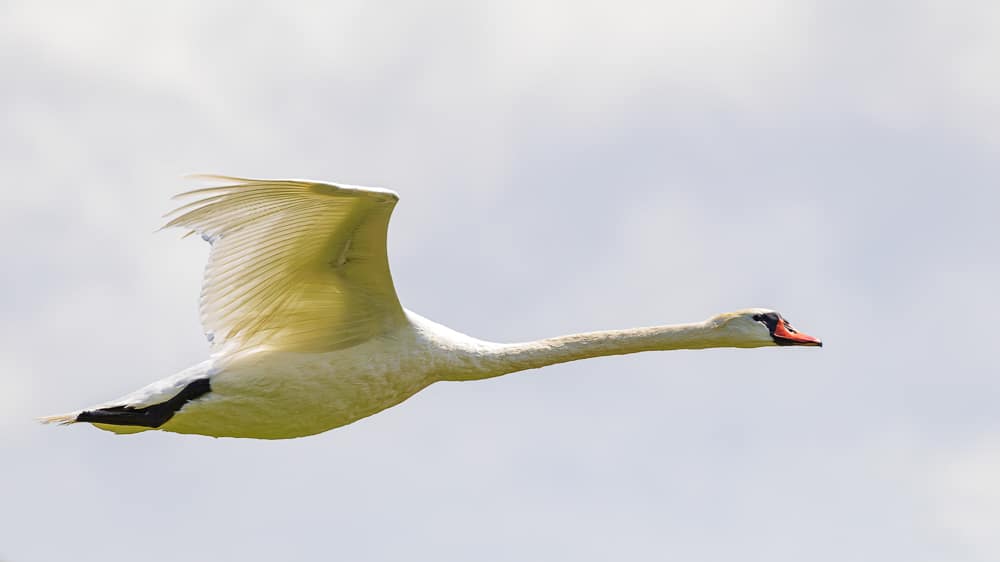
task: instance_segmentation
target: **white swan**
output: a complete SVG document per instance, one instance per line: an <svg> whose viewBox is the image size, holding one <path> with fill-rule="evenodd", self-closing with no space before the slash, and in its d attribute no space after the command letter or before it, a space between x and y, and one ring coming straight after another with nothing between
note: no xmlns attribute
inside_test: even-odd
<svg viewBox="0 0 1000 562"><path fill-rule="evenodd" d="M202 235L212 246L201 295L201 317L212 351L209 359L121 398L81 411L41 419L46 422L64 423L85 422L121 434L152 429L217 436L277 439L312 435L342 426L396 405L432 383L444 380L477 380L584 358L658 350L789 345L822 345L820 340L796 331L778 313L764 309L748 309L689 324L586 333L517 344L490 343L462 334L401 308L391 279L386 252L387 225L398 196L390 190L313 182L214 177L229 184L192 191L197 199L175 210L165 227L180 226Z"/></svg>

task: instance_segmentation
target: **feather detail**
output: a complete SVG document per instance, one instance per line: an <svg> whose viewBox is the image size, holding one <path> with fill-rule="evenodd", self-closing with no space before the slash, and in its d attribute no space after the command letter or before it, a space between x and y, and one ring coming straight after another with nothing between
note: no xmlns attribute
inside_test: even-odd
<svg viewBox="0 0 1000 562"><path fill-rule="evenodd" d="M38 421L45 424L51 424L68 425L76 422L79 415L80 411L70 413L46 416L37 418Z"/></svg>

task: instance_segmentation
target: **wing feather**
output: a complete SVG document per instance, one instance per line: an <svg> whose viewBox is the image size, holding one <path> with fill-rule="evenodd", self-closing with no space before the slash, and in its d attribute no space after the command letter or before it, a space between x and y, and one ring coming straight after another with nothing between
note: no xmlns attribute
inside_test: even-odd
<svg viewBox="0 0 1000 562"><path fill-rule="evenodd" d="M214 347L232 349L266 346L291 351L330 351L357 344L401 325L406 320L393 286L386 254L386 237L389 219L398 197L388 190L293 180L263 180L209 176L227 184L193 190L177 197L197 197L173 210L165 227L187 227L213 244L205 274L200 305L203 325Z"/></svg>

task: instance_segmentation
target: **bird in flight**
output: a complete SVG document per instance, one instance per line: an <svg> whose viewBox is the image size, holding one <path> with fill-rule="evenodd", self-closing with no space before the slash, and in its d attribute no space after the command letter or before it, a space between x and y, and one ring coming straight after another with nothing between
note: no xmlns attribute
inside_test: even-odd
<svg viewBox="0 0 1000 562"><path fill-rule="evenodd" d="M387 227L398 196L391 190L299 180L266 180L206 176L222 185L195 190L178 196L192 199L169 214L166 227L181 227L198 234L212 245L200 298L200 315L211 350L209 359L110 402L74 412L42 418L43 422L67 424L85 422L119 434L154 430L222 437L280 439L308 436L349 424L402 402L433 382L478 380L580 359L657 350L783 346L822 346L821 340L796 330L777 311L755 308L720 314L702 322L575 334L522 343L493 343L462 334L401 307L390 274L386 250Z"/></svg>

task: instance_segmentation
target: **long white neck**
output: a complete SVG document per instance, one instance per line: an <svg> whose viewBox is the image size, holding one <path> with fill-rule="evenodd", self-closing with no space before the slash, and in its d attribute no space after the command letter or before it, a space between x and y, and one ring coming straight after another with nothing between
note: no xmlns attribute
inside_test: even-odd
<svg viewBox="0 0 1000 562"><path fill-rule="evenodd" d="M583 359L648 351L686 349L703 349L725 345L716 332L703 323L592 332L562 336L523 343L501 344L492 351L488 362L502 374Z"/></svg>
<svg viewBox="0 0 1000 562"><path fill-rule="evenodd" d="M488 378L519 371L588 358L635 353L647 351L728 347L755 347L766 343L742 341L717 323L711 320L696 323L594 332L562 336L523 343L503 344L478 340L435 324L434 331L446 343L442 350L452 358L440 377L445 380L472 380Z"/></svg>

